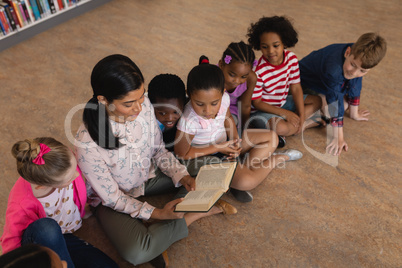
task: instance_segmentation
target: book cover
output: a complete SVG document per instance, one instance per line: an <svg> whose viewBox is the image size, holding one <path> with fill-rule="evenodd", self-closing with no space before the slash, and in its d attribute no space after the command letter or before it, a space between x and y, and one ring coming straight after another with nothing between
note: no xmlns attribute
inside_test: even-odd
<svg viewBox="0 0 402 268"><path fill-rule="evenodd" d="M237 162L223 162L221 163L213 164L202 166L195 180L196 182L196 188L194 191L190 191L184 198L182 202L176 205L175 212L208 212L211 208L229 188L231 182L237 166Z"/></svg>
<svg viewBox="0 0 402 268"><path fill-rule="evenodd" d="M0 2L0 6L2 6L5 10L9 23L13 31L14 31L18 28L17 27L16 23L11 13L9 4L6 3L2 1Z"/></svg>
<svg viewBox="0 0 402 268"><path fill-rule="evenodd" d="M40 0L40 1L42 5L43 10L45 11L46 15L47 16L51 14L50 8L47 0Z"/></svg>

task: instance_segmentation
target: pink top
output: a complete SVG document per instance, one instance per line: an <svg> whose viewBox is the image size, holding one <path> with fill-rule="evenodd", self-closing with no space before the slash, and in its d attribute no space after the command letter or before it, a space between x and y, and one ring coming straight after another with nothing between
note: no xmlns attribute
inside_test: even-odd
<svg viewBox="0 0 402 268"><path fill-rule="evenodd" d="M230 110L231 114L238 116L238 110L237 103L239 98L247 89L247 82L244 82L235 88L235 90L231 93L227 92L230 98Z"/></svg>
<svg viewBox="0 0 402 268"><path fill-rule="evenodd" d="M21 177L20 177L13 187L9 195L6 213L6 219L3 234L0 240L2 248L4 254L21 246L22 234L29 225L38 219L47 217L45 211L42 205L39 201L33 194L31 184ZM74 202L77 206L79 208L81 217L83 217L85 213L85 205L87 200L85 183L81 175L81 172L77 165L77 171L79 171L79 175L72 183L74 187Z"/></svg>

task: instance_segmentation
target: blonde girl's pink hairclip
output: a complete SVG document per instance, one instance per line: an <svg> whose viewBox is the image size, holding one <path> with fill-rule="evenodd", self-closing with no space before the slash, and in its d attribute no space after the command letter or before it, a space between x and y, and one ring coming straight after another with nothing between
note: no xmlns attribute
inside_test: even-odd
<svg viewBox="0 0 402 268"><path fill-rule="evenodd" d="M232 59L233 58L229 55L226 55L224 59L224 60L226 64L230 64L230 63Z"/></svg>
<svg viewBox="0 0 402 268"><path fill-rule="evenodd" d="M45 163L44 158L43 160L43 155L44 155L52 150L46 145L41 143L40 144L40 149L39 153L36 157L36 158L32 160L33 163L39 165L44 165Z"/></svg>

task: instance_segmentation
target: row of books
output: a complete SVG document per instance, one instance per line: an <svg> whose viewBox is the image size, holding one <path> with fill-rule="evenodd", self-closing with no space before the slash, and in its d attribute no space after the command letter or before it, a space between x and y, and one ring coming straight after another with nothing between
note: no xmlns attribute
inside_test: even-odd
<svg viewBox="0 0 402 268"><path fill-rule="evenodd" d="M45 18L65 9L70 8L82 0L4 0L0 2L0 36L6 36L23 28L37 21Z"/></svg>

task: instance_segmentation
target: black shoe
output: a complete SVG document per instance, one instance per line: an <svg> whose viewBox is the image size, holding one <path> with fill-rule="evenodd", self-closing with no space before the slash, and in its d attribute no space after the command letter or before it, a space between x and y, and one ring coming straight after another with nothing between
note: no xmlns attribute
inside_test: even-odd
<svg viewBox="0 0 402 268"><path fill-rule="evenodd" d="M162 254L159 255L155 258L148 262L154 267L157 268L165 268L166 266L165 258L162 252Z"/></svg>
<svg viewBox="0 0 402 268"><path fill-rule="evenodd" d="M286 141L284 137L278 135L278 138L279 140L277 148L282 148L286 145Z"/></svg>
<svg viewBox="0 0 402 268"><path fill-rule="evenodd" d="M208 57L205 56L205 55L201 55L203 56L200 56L199 61L199 65L204 64L209 64L209 60Z"/></svg>
<svg viewBox="0 0 402 268"><path fill-rule="evenodd" d="M232 188L230 188L230 191L237 201L244 203L251 202L253 200L253 196L247 191L243 191Z"/></svg>

